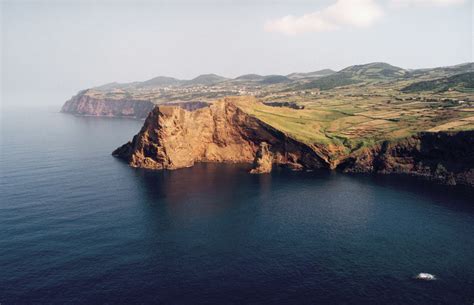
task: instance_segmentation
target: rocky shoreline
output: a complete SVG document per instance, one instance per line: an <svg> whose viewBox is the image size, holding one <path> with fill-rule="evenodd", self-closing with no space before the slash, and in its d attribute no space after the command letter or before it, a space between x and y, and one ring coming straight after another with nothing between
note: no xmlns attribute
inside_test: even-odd
<svg viewBox="0 0 474 305"><path fill-rule="evenodd" d="M446 184L474 186L474 131L442 132L421 132L406 138L380 142L370 147L366 147L347 154L338 153L336 159L330 152L341 148L320 144L308 145L293 138L245 112L229 99L225 99L208 106L191 111L175 106L157 106L149 114L141 130L131 141L116 149L112 154L124 160L134 167L152 169L175 169L192 166L197 162L221 162L254 164L251 173L269 173L274 165L289 167L293 169L325 169L351 173L399 174L417 176Z"/></svg>

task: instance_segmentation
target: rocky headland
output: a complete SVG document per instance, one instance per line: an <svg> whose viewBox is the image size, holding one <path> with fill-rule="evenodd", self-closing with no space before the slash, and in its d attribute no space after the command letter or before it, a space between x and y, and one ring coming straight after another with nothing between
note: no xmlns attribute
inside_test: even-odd
<svg viewBox="0 0 474 305"><path fill-rule="evenodd" d="M251 173L269 173L273 166L284 166L299 170L323 169L354 173L400 174L418 176L446 184L474 186L474 131L438 132L418 132L404 138L378 141L374 144L350 150L346 147L325 143L306 143L246 112L244 108L239 106L245 98L224 98L208 106L189 111L178 106L156 106L147 117L141 130L131 141L116 149L112 154L125 160L133 167L152 169L175 169L193 166L197 162L225 162L254 164ZM249 103L260 103L252 98L247 98Z"/></svg>
<svg viewBox="0 0 474 305"><path fill-rule="evenodd" d="M148 115L150 111L154 108L155 104L148 100L135 99L131 98L118 98L96 97L88 93L88 89L80 92L69 100L65 102L61 109L61 113L67 113L85 116L97 116L120 117L125 117L141 119L145 119Z"/></svg>
<svg viewBox="0 0 474 305"><path fill-rule="evenodd" d="M169 106L161 105L154 108L147 118L140 132L130 141L114 151L113 155L125 159L131 166L152 169L175 169L192 166L197 162L212 162L253 163L259 154L263 159L271 151L272 156L270 165L275 164L285 165L296 168L328 168L327 162L319 156L317 151L305 144L297 141L278 130L245 112L230 99L224 99L204 108L193 111L189 111L177 106ZM259 167L258 172L270 172L272 167L267 164ZM268 146L272 150L261 147Z"/></svg>

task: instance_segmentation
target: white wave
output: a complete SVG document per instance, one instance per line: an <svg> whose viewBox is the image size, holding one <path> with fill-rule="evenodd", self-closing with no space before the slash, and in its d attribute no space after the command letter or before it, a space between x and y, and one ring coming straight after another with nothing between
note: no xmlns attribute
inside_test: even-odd
<svg viewBox="0 0 474 305"><path fill-rule="evenodd" d="M436 280L436 276L432 274L428 273L418 273L414 278L418 280L431 281Z"/></svg>

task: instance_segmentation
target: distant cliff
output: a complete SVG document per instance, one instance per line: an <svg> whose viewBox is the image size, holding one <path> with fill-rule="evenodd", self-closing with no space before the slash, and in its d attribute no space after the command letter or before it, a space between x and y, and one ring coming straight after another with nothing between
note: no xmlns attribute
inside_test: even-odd
<svg viewBox="0 0 474 305"><path fill-rule="evenodd" d="M156 106L148 116L141 130L131 141L116 149L112 154L127 161L131 166L152 169L175 169L192 166L197 162L234 162L254 164L251 173L263 173L270 172L273 165L287 166L294 169L331 169L346 172L414 175L452 185L459 184L474 186L474 131L419 133L409 137L397 140L380 142L370 147L366 147L347 154L339 154L334 158L334 151L345 151L327 144L319 143L311 145L300 142L242 110L231 98L226 98L206 107L191 111L172 106Z"/></svg>
<svg viewBox="0 0 474 305"><path fill-rule="evenodd" d="M126 117L142 119L146 118L155 105L151 101L145 100L140 100L131 98L113 99L99 97L95 97L87 94L87 90L80 92L65 103L60 112L78 115L93 116Z"/></svg>

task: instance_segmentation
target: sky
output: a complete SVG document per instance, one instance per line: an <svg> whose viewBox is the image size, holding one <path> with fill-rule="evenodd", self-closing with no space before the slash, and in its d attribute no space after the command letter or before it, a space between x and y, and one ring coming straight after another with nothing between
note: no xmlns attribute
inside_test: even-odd
<svg viewBox="0 0 474 305"><path fill-rule="evenodd" d="M350 65L381 61L405 68L420 68L451 65L473 61L473 0L287 0L273 1L265 0L175 1L47 0L1 0L1 81L2 103L61 103L80 90L115 81L120 82L142 81L161 75L190 79L200 74L213 73L228 77L250 73L267 74L288 74L292 72L306 72L329 68L338 70ZM44 96L55 96L49 100Z"/></svg>

